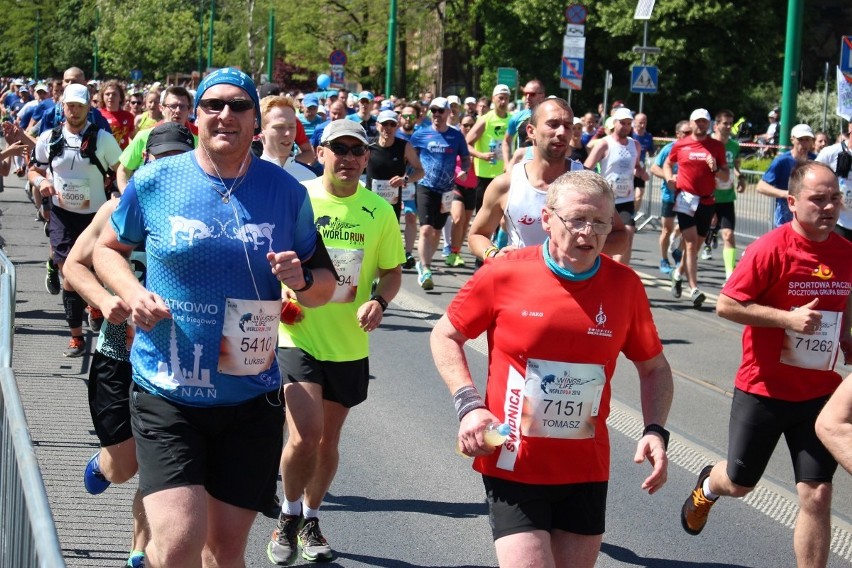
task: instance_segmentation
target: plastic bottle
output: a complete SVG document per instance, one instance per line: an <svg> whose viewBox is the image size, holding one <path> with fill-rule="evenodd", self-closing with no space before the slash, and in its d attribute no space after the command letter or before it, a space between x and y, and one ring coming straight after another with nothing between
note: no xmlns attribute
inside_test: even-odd
<svg viewBox="0 0 852 568"><path fill-rule="evenodd" d="M494 155L491 159L489 163L493 165L497 163L497 159L496 152L498 144L496 140L492 139L489 144L489 151Z"/></svg>
<svg viewBox="0 0 852 568"><path fill-rule="evenodd" d="M287 325L293 325L302 312L301 308L295 299L285 300L285 301L282 307L280 320Z"/></svg>
<svg viewBox="0 0 852 568"><path fill-rule="evenodd" d="M495 448L503 445L508 438L511 431L511 427L508 424L495 422L491 422L486 427L483 434L485 442L487 445ZM465 457L471 457L465 455L457 443L456 448L457 453Z"/></svg>

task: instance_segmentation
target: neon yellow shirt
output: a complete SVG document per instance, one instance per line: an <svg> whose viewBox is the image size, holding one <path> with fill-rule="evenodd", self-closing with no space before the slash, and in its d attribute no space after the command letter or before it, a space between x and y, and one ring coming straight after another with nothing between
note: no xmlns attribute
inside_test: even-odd
<svg viewBox="0 0 852 568"><path fill-rule="evenodd" d="M338 285L330 302L317 308L302 307L305 319L294 325L279 324L279 347L299 347L318 360L337 362L352 361L366 358L369 354L368 334L360 328L357 318L357 309L371 297L371 285L379 269L393 269L406 261L398 221L390 204L380 196L368 190L360 182L356 194L345 198L333 196L324 189L321 178L302 183L308 190L314 212L315 222L338 273Z"/></svg>
<svg viewBox="0 0 852 568"><path fill-rule="evenodd" d="M477 158L474 159L474 168L476 176L482 178L493 178L503 173L502 147L502 143L507 131L509 120L509 116L499 117L496 112L492 110L482 116L479 120L485 122L484 128L482 134L475 143L474 147L477 151L485 153L491 151L492 141L497 158L494 163Z"/></svg>

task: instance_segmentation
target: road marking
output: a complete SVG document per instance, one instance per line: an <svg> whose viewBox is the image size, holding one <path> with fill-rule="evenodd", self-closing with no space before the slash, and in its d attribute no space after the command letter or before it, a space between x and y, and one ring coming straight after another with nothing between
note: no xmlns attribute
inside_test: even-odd
<svg viewBox="0 0 852 568"><path fill-rule="evenodd" d="M766 480L761 480L754 490L742 500L753 508L786 527L792 529L799 509L795 494L781 486ZM726 458L673 432L667 453L670 462L696 475L706 465ZM644 429L644 423L639 412L613 398L607 426L634 440L639 440ZM405 290L400 290L392 303L411 315L418 317L433 327L442 314L438 306ZM852 526L836 516L832 514L832 530L830 548L831 552L848 561L852 561ZM479 337L465 344L487 358L488 353L486 333ZM700 385L710 386L699 380Z"/></svg>

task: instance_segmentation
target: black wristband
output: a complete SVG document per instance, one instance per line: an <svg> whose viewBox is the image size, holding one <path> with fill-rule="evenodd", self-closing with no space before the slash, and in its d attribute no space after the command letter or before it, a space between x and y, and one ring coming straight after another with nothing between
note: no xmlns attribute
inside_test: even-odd
<svg viewBox="0 0 852 568"><path fill-rule="evenodd" d="M370 298L371 301L375 301L379 303L382 309L382 312L385 312L388 306L387 302L382 296L377 294L373 294Z"/></svg>
<svg viewBox="0 0 852 568"><path fill-rule="evenodd" d="M663 439L664 443L664 447L667 451L669 443L670 432L663 427L658 424L653 423L646 425L643 433L643 437L649 433L654 433L659 434Z"/></svg>
<svg viewBox="0 0 852 568"><path fill-rule="evenodd" d="M293 289L293 291L298 293L307 291L313 286L314 282L313 275L311 269L303 266L303 278L305 283L303 287L299 289Z"/></svg>
<svg viewBox="0 0 852 568"><path fill-rule="evenodd" d="M453 395L454 403L457 412L458 418L460 422L466 414L473 410L485 407L484 401L474 385L468 385L458 389Z"/></svg>

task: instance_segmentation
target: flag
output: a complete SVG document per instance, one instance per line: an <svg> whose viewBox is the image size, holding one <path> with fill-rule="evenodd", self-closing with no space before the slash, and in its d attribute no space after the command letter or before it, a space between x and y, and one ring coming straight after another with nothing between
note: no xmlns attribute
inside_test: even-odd
<svg viewBox="0 0 852 568"><path fill-rule="evenodd" d="M848 121L852 120L852 83L849 82L838 66L837 71L838 105L836 114L845 120Z"/></svg>

